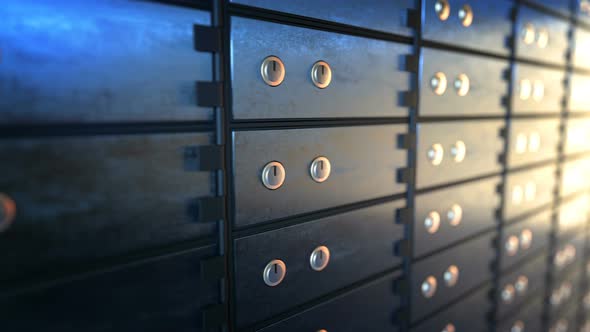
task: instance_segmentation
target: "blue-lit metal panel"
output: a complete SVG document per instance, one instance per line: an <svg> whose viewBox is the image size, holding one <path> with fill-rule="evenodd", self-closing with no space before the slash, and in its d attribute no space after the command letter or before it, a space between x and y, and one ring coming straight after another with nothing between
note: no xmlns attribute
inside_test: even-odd
<svg viewBox="0 0 590 332"><path fill-rule="evenodd" d="M409 110L401 104L400 95L410 87L411 75L403 70L404 55L411 53L411 47L407 45L291 26L240 18L233 18L231 43L232 69L233 115L234 119L275 119L396 117L407 116ZM279 86L268 86L261 77L261 63L267 56L275 56L281 59L285 67L284 81ZM326 88L320 89L312 83L311 70L314 63L321 60L327 62L332 69L332 81Z"/></svg>
<svg viewBox="0 0 590 332"><path fill-rule="evenodd" d="M406 167L407 151L396 148L397 136L405 132L405 126L398 125L368 126L281 130L239 131L234 133L234 171L237 176L234 181L235 205L235 224L240 227L253 225L267 221L382 197L401 193L407 188L405 184L396 183L396 169ZM269 190L262 184L261 177L263 167L270 161L279 161L284 167L286 176L283 185L275 190ZM310 164L317 156L323 156L329 159L331 166L331 174L325 182L317 183L310 177Z"/></svg>
<svg viewBox="0 0 590 332"><path fill-rule="evenodd" d="M17 207L16 217L11 227L0 234L0 250L5 253L0 258L1 280L12 279L49 269L70 268L102 259L173 244L191 239L215 236L216 224L197 222L190 209L191 202L201 197L215 195L214 172L203 172L185 169L183 155L185 147L211 144L212 134L156 134L150 135L123 135L88 137L46 138L42 139L0 140L0 149L11 161L0 163L0 174L11 174L0 178L0 187L3 193L13 198Z"/></svg>
<svg viewBox="0 0 590 332"><path fill-rule="evenodd" d="M503 126L503 121L456 121L441 123L424 123L418 125L417 163L416 186L420 188L444 184L479 176L487 175L500 171L500 165L498 161L498 157L502 150L502 140L500 136L500 131ZM452 149L456 149L457 155L453 155Z"/></svg>
<svg viewBox="0 0 590 332"><path fill-rule="evenodd" d="M0 79L0 124L130 122L203 120L212 118L212 110L196 106L195 80L212 80L212 57L206 53L197 53L193 47L193 24L209 24L210 13L204 11L152 3L115 0L101 1L45 1L24 0L3 2L0 11L0 45L2 52Z"/></svg>
<svg viewBox="0 0 590 332"><path fill-rule="evenodd" d="M373 0L341 0L336 3L332 0L307 0L287 1L265 0L231 0L231 2L251 6L303 16L311 18L323 20L391 33L409 36L413 33L407 26L407 20L408 10L415 8L415 1L411 0L395 0L391 1Z"/></svg>
<svg viewBox="0 0 590 332"><path fill-rule="evenodd" d="M565 92L563 84L566 77L565 71L561 70L552 69L545 67L516 63L513 68L512 103L512 109L513 113L518 115L523 114L547 113L558 114L562 109L562 104Z"/></svg>
<svg viewBox="0 0 590 332"><path fill-rule="evenodd" d="M396 209L406 206L404 201L397 201L316 220L309 222L241 238L235 240L235 262L237 323L242 327L292 308L330 292L343 288L373 275L401 265L402 259L393 255L393 245L404 237L404 225L394 223ZM262 277L263 267L272 260L279 258L286 264L287 274L281 284L275 287L270 287L265 284ZM330 253L329 265L319 273L310 268L309 258L312 251L320 245L326 246Z"/></svg>
<svg viewBox="0 0 590 332"><path fill-rule="evenodd" d="M425 40L448 44L480 51L485 51L499 54L508 55L510 51L506 40L511 34L512 25L510 17L514 2L505 0L483 1L472 1L468 3L458 0L449 0L450 12L446 19L442 20L437 14L436 7L437 0L423 0L423 14L422 35ZM473 14L473 20L469 26L464 26L458 15L459 11L464 5L469 5Z"/></svg>
<svg viewBox="0 0 590 332"><path fill-rule="evenodd" d="M518 13L518 17L516 23L516 29L517 33L515 47L516 56L519 58L552 63L561 65L565 65L567 58L569 22L554 16L543 13L525 6L520 6Z"/></svg>
<svg viewBox="0 0 590 332"><path fill-rule="evenodd" d="M503 76L509 65L508 61L482 57L465 55L446 51L422 48L422 74L420 100L420 116L466 116L501 115L505 113L505 108L501 101L508 92L508 82ZM437 75L443 74L448 86L444 91L437 89L438 85L433 85L433 79L437 79Z"/></svg>

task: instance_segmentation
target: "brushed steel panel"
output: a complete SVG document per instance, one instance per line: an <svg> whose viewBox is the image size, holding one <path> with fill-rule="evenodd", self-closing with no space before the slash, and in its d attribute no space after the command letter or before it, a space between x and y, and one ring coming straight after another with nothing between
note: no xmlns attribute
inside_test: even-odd
<svg viewBox="0 0 590 332"><path fill-rule="evenodd" d="M411 300L413 304L411 317L412 323L425 317L461 296L492 277L491 270L492 261L495 256L495 250L492 245L492 238L496 234L492 233L469 241L440 253L429 257L413 264L412 273ZM429 298L424 297L421 292L421 283L429 276L435 276L438 284L436 292L433 297ZM446 286L443 280L443 274L450 265L456 265L459 270L459 278L457 284L452 287ZM477 252L477 260L472 256Z"/></svg>
<svg viewBox="0 0 590 332"><path fill-rule="evenodd" d="M13 198L17 206L17 216L11 228L0 234L0 250L4 253L0 259L0 267L4 272L0 278L17 278L21 275L101 259L215 234L215 223L197 223L189 213L189 202L199 197L215 195L213 172L185 171L183 163L183 147L212 143L212 134L198 134L169 134L1 140L0 148L6 156L10 156L10 162L0 163L0 190Z"/></svg>
<svg viewBox="0 0 590 332"><path fill-rule="evenodd" d="M523 5L519 9L516 24L517 40L515 44L515 50L517 58L546 62L562 65L566 65L566 55L568 48L568 38L569 22L551 15L545 14ZM529 23L535 28L535 35L544 28L548 33L548 44L544 47L539 47L536 37L534 42L530 44L525 44L523 31Z"/></svg>
<svg viewBox="0 0 590 332"><path fill-rule="evenodd" d="M193 44L193 24L210 24L210 12L154 3L113 0L89 2L21 0L5 2L0 10L0 15L5 18L0 23L0 39L2 43L2 68L0 78L0 124L26 124L67 123L179 121L212 119L212 109L196 106L195 80L212 80L212 58L210 54L195 52Z"/></svg>
<svg viewBox="0 0 590 332"><path fill-rule="evenodd" d="M590 60L588 56L590 53L590 31L580 27L575 28L574 37L573 58L572 62L574 67L586 69L590 69Z"/></svg>
<svg viewBox="0 0 590 332"><path fill-rule="evenodd" d="M428 319L424 322L413 328L409 331L416 332L449 331L444 329L448 324L452 324L456 331L489 331L488 315L492 310L492 302L489 297L490 287L485 287L466 297L459 302L446 308L441 312Z"/></svg>
<svg viewBox="0 0 590 332"><path fill-rule="evenodd" d="M412 54L411 46L395 43L328 32L242 18L232 18L231 50L233 106L233 118L238 119L276 119L331 118L402 117L408 115L408 109L400 104L400 93L410 89L411 75L402 71L406 54ZM285 65L285 79L279 86L271 87L264 82L260 74L260 67L264 58L271 55L279 57ZM310 72L313 64L320 60L327 62L332 70L332 81L328 87L321 90L312 84Z"/></svg>
<svg viewBox="0 0 590 332"><path fill-rule="evenodd" d="M565 94L563 86L563 82L566 77L563 70L556 70L527 64L517 63L514 67L513 77L512 104L514 114L553 113L557 115L562 109L562 101ZM524 93L521 97L521 87L527 80L531 87L537 82L542 83L543 89L543 94L541 99L536 99L531 95Z"/></svg>
<svg viewBox="0 0 590 332"><path fill-rule="evenodd" d="M554 165L550 165L522 171L512 172L508 174L504 189L505 200L504 213L504 220L508 221L530 211L548 204L553 201L553 197L555 182L555 174L556 170ZM530 190L527 196L527 186Z"/></svg>
<svg viewBox="0 0 590 332"><path fill-rule="evenodd" d="M505 108L502 104L502 99L508 92L508 81L503 78L503 72L508 69L508 62L479 56L470 56L444 51L426 48L422 48L422 74L420 100L420 116L467 116L500 115L505 114ZM443 95L437 95L431 87L431 78L438 72L444 73L447 80L447 89ZM470 88L466 95L460 96L454 86L454 82L460 74L468 75Z"/></svg>
<svg viewBox="0 0 590 332"><path fill-rule="evenodd" d="M413 31L407 27L407 11L416 7L413 0L399 0L391 1L369 0L360 1L356 0L346 0L338 1L337 5L331 0L309 0L287 1L261 0L231 0L231 2L256 7L298 15L306 17L366 28L385 32L411 36Z"/></svg>
<svg viewBox="0 0 590 332"><path fill-rule="evenodd" d="M501 171L498 161L498 157L503 148L503 142L500 136L500 130L503 126L503 121L455 121L451 122L418 124L417 131L417 171L416 186L420 188L443 184ZM428 151L435 144L440 144L444 150L444 156L441 164L433 166L428 157ZM459 140L464 142L466 146L466 154L464 160L460 162L455 162L450 153L451 147Z"/></svg>
<svg viewBox="0 0 590 332"><path fill-rule="evenodd" d="M354 211L237 239L234 243L235 255L235 275L237 322L239 326L246 326L257 321L262 320L339 289L401 264L401 258L394 256L394 244L404 237L404 226L395 222L395 210L406 205L403 200ZM287 274L282 283L274 287L269 287L263 282L262 273L264 266L273 259L281 259L286 265ZM330 261L323 271L314 271L310 266L310 253L321 244L330 250Z"/></svg>
<svg viewBox="0 0 590 332"><path fill-rule="evenodd" d="M485 230L493 228L497 223L495 213L500 204L500 197L496 190L501 178L496 177L491 179L475 182L417 195L415 199L416 218L414 230L413 253L416 258L431 252L438 251L442 248ZM424 221L432 211L438 213L441 219L439 229L434 233L430 233L424 225ZM456 203L462 210L462 216L461 223L456 226L451 225L448 219L447 214Z"/></svg>
<svg viewBox="0 0 590 332"><path fill-rule="evenodd" d="M451 11L451 15L447 20L443 21L439 19L435 10L435 6L436 0L423 0L423 6L422 33L423 39L482 51L491 52L499 54L508 55L510 50L506 45L506 40L511 34L512 24L510 18L510 14L514 4L510 1L503 0L489 1L472 1L468 3L457 0L449 0ZM473 23L468 27L463 26L457 14L458 10L465 4L471 5L474 15Z"/></svg>
<svg viewBox="0 0 590 332"><path fill-rule="evenodd" d="M371 126L254 131L242 131L234 132L234 180L236 226L240 227L252 225L266 221L375 198L383 197L403 192L406 188L405 184L396 184L396 169L406 166L407 152L397 148L397 136L405 131L406 127L402 125L378 125ZM262 168L270 161L279 161L284 165L286 172L286 179L282 187L276 190L268 190L262 184L260 177ZM309 175L310 162L318 156L325 156L330 160L332 169L330 177L323 183L315 183Z"/></svg>
<svg viewBox="0 0 590 332"><path fill-rule="evenodd" d="M401 329L394 324L392 317L401 305L400 298L394 294L393 287L395 279L402 274L396 271L394 274L363 285L358 288L312 307L302 312L257 331L264 332L285 332L318 331L322 329L329 331L351 332L366 331L388 331L397 332Z"/></svg>
<svg viewBox="0 0 590 332"><path fill-rule="evenodd" d="M577 74L572 74L570 84L570 94L569 99L568 108L570 112L575 112L586 113L590 112L590 98L588 98L588 91L590 88L590 76L588 76Z"/></svg>
<svg viewBox="0 0 590 332"><path fill-rule="evenodd" d="M541 254L532 260L520 265L517 269L501 276L499 282L499 287L496 294L497 304L497 310L496 315L497 319L501 320L513 313L529 298L544 290L546 277L547 265L547 258L545 254ZM515 284L517 283L518 278L523 276L528 279L528 285L525 292L521 293L515 292L513 299L509 302L503 301L501 294L505 287L511 287L516 288Z"/></svg>
<svg viewBox="0 0 590 332"><path fill-rule="evenodd" d="M588 190L590 187L590 177L588 177L588 171L590 168L590 158L584 158L586 159L581 159L565 162L562 167L561 188L560 195L566 196Z"/></svg>
<svg viewBox="0 0 590 332"><path fill-rule="evenodd" d="M200 260L215 255L216 247L211 246L188 251L184 253L155 258L121 267L117 267L103 273L95 273L56 283L51 283L17 295L0 297L0 310L2 310L2 324L8 331L61 331L68 332L141 331L158 332L162 331L203 332L202 310L205 306L218 303L221 299L217 281L207 282L201 281Z"/></svg>
<svg viewBox="0 0 590 332"><path fill-rule="evenodd" d="M554 160L557 158L558 145L560 140L559 129L560 123L560 119L540 120L512 120L509 131L510 132L509 139L510 144L508 154L508 164L510 168L517 167L540 162Z"/></svg>
<svg viewBox="0 0 590 332"><path fill-rule="evenodd" d="M516 223L505 225L505 229L499 243L501 252L500 265L501 271L522 263L524 261L533 256L540 250L547 247L550 239L551 226L552 222L551 215L551 210L547 210L534 215ZM518 249L515 254L510 255L505 246L509 238L514 236L519 239ZM524 247L521 245L522 233L527 230L532 233L532 240L529 247Z"/></svg>

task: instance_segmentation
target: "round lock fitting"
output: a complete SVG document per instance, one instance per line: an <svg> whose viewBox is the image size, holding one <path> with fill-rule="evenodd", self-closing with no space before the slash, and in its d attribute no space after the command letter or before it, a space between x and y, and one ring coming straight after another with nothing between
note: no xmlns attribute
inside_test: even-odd
<svg viewBox="0 0 590 332"><path fill-rule="evenodd" d="M276 161L273 161L266 164L263 169L261 177L263 185L268 189L275 190L281 187L285 181L286 175L285 169L281 163Z"/></svg>
<svg viewBox="0 0 590 332"><path fill-rule="evenodd" d="M461 223L462 219L462 210L461 206L457 204L453 204L450 209L447 213L447 217L448 221L451 226L457 226Z"/></svg>
<svg viewBox="0 0 590 332"><path fill-rule="evenodd" d="M517 320L512 326L510 330L510 332L524 332L525 326L524 322L520 320Z"/></svg>
<svg viewBox="0 0 590 332"><path fill-rule="evenodd" d="M541 28L539 29L538 29L536 41L538 47L542 49L546 48L548 46L549 40L549 33L547 29L545 28Z"/></svg>
<svg viewBox="0 0 590 332"><path fill-rule="evenodd" d="M265 83L271 87L275 87L279 85L284 81L286 69L281 59L275 56L267 56L263 61L260 69L261 75Z"/></svg>
<svg viewBox="0 0 590 332"><path fill-rule="evenodd" d="M312 269L316 271L320 271L324 270L327 266L330 260L330 253L329 249L325 246L319 246L313 250L310 256L310 265Z"/></svg>
<svg viewBox="0 0 590 332"><path fill-rule="evenodd" d="M441 164L443 159L444 154L444 150L441 144L436 143L431 146L427 153L427 156L431 163L433 165L437 166Z"/></svg>
<svg viewBox="0 0 590 332"><path fill-rule="evenodd" d="M423 296L427 298L430 298L434 296L436 292L437 288L437 283L436 279L432 276L429 276L422 282L421 287L421 291Z"/></svg>
<svg viewBox="0 0 590 332"><path fill-rule="evenodd" d="M541 142L541 138L539 133L537 132L533 132L529 134L528 145L528 151L531 152L537 152L540 150Z"/></svg>
<svg viewBox="0 0 590 332"><path fill-rule="evenodd" d="M451 12L450 3L446 0L437 0L435 3L434 8L438 18L442 21L446 21L449 17Z"/></svg>
<svg viewBox="0 0 590 332"><path fill-rule="evenodd" d="M519 83L519 98L524 101L528 100L531 96L532 92L532 84L530 80L528 79L521 79Z"/></svg>
<svg viewBox="0 0 590 332"><path fill-rule="evenodd" d="M456 332L456 328L455 328L454 324L450 323L448 324L447 324L441 332Z"/></svg>
<svg viewBox="0 0 590 332"><path fill-rule="evenodd" d="M529 229L523 229L520 234L519 238L520 244L521 249L526 250L530 248L532 244L533 238L533 234L531 230Z"/></svg>
<svg viewBox="0 0 590 332"><path fill-rule="evenodd" d="M506 240L504 247L508 256L514 256L518 252L519 244L519 238L513 235Z"/></svg>
<svg viewBox="0 0 590 332"><path fill-rule="evenodd" d="M465 74L461 74L459 75L458 75L454 82L454 86L458 95L462 97L467 95L470 89L470 82L469 77Z"/></svg>
<svg viewBox="0 0 590 332"><path fill-rule="evenodd" d="M328 179L331 173L331 165L330 160L325 157L322 156L315 158L312 162L310 166L310 174L313 180L318 183L322 183Z"/></svg>
<svg viewBox="0 0 590 332"><path fill-rule="evenodd" d="M330 66L327 62L323 61L318 61L313 64L311 71L311 76L313 84L318 88L323 89L329 86L331 82L332 78L332 71Z"/></svg>
<svg viewBox="0 0 590 332"><path fill-rule="evenodd" d="M455 142L455 144L451 147L450 151L454 161L458 163L463 161L465 159L466 153L466 146L464 142L460 140L459 140Z"/></svg>
<svg viewBox="0 0 590 332"><path fill-rule="evenodd" d="M452 287L456 285L459 279L459 270L457 266L453 265L450 265L446 270L443 275L443 278L447 287Z"/></svg>
<svg viewBox="0 0 590 332"><path fill-rule="evenodd" d="M526 134L522 133L518 133L516 139L515 151L517 154L521 154L525 153L528 145L528 138Z"/></svg>
<svg viewBox="0 0 590 332"><path fill-rule="evenodd" d="M263 279L266 285L273 287L278 285L284 280L286 273L286 265L282 260L278 259L274 259L268 263L265 267L263 271Z"/></svg>
<svg viewBox="0 0 590 332"><path fill-rule="evenodd" d="M458 16L461 22L462 26L467 27L471 26L473 22L474 16L473 10L472 9L470 5L465 4L463 7L459 9Z"/></svg>
<svg viewBox="0 0 590 332"><path fill-rule="evenodd" d="M523 43L527 45L530 45L534 43L536 39L536 34L534 25L530 23L526 23L523 28L521 34Z"/></svg>
<svg viewBox="0 0 590 332"><path fill-rule="evenodd" d="M535 200L536 194L536 185L534 182L530 181L526 183L524 193L524 200L527 202L531 202Z"/></svg>
<svg viewBox="0 0 590 332"><path fill-rule="evenodd" d="M439 95L443 95L445 93L447 86L447 79L445 74L441 72L437 72L431 79L430 81L430 85L435 94Z"/></svg>
<svg viewBox="0 0 590 332"><path fill-rule="evenodd" d="M540 102L543 100L544 96L544 85L543 81L539 80L534 80L532 86L532 99L536 102Z"/></svg>
<svg viewBox="0 0 590 332"><path fill-rule="evenodd" d="M523 275L522 275L518 277L515 283L515 289L517 294L521 296L525 294L528 288L529 281L527 277Z"/></svg>
<svg viewBox="0 0 590 332"><path fill-rule="evenodd" d="M515 185L512 190L512 204L515 205L519 205L522 203L524 194L522 186L518 185Z"/></svg>
<svg viewBox="0 0 590 332"><path fill-rule="evenodd" d="M437 232L440 226L440 217L439 213L435 211L431 211L428 215L424 220L424 226L428 233L433 234Z"/></svg>
<svg viewBox="0 0 590 332"><path fill-rule="evenodd" d="M10 197L4 193L0 193L0 233L7 230L13 223L16 216L16 204L14 200Z"/></svg>
<svg viewBox="0 0 590 332"><path fill-rule="evenodd" d="M508 304L512 302L514 298L515 292L515 290L513 286L509 284L502 289L501 296L503 302Z"/></svg>

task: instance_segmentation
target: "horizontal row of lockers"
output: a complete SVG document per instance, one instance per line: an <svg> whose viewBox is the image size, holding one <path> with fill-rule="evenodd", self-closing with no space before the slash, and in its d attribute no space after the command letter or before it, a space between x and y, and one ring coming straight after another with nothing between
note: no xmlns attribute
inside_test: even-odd
<svg viewBox="0 0 590 332"><path fill-rule="evenodd" d="M586 1L471 1L440 0L362 1L281 1L259 0L147 2L112 0L97 2L9 1L0 11L1 66L0 75L0 149L10 160L0 163L0 266L0 317L8 331L58 330L63 331L366 331L489 331L589 331L586 312L590 310L588 247L590 141L590 99L585 93L590 83L590 4ZM221 40L209 40L211 30L221 3L229 18ZM226 64L228 85L212 85ZM219 54L219 42L229 47L220 59Z"/></svg>
<svg viewBox="0 0 590 332"><path fill-rule="evenodd" d="M439 3L450 7L454 19L462 9L457 1L432 1L425 2L422 38L453 46L500 54L505 57L442 50L436 45L421 48L419 61L412 48L410 39L398 42L370 36L358 36L236 16L231 19L231 52L232 118L237 120L407 117L412 100L407 95L412 89L413 67L418 66L421 92L418 98L420 116L504 116L509 95L519 96L511 101L512 114L557 114L566 93L563 81L569 79L568 111L583 112L590 108L585 92L590 82L590 62L585 55L590 44L590 30L576 29L575 38L568 44L569 21L523 5L519 7L516 31L516 58L529 61L510 65L507 39L512 33L510 13L516 6L512 1L476 2L468 5L475 13L472 25L465 27L449 18L443 21L436 16ZM198 106L199 86L195 87L195 81L211 81L213 76L212 55L194 51L193 25L210 25L210 13L203 10L145 2L139 4L114 0L93 4L77 4L28 1L11 2L2 10L7 19L0 24L3 47L1 82L3 116L0 124L35 124L165 122L212 120L214 113L212 107ZM383 26L389 24L402 26L403 20L377 20L374 15L408 14L412 1L372 1L374 8L360 1L356 5L372 9L362 12L362 17L372 17L369 23L350 18L347 24L378 24L366 27L402 34L407 30ZM305 5L276 4L272 1L240 1L245 4L314 16ZM564 68L544 65L553 63L563 67L572 52L574 68L588 68L588 72L565 73ZM349 0L335 17L359 15ZM315 67L322 70L321 83L310 80ZM550 38L545 47L536 46L544 38ZM529 37L535 42L527 46Z"/></svg>

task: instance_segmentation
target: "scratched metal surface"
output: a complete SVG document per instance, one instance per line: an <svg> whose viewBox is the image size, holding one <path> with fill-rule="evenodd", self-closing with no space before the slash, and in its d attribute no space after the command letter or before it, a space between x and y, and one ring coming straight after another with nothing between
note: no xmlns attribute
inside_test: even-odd
<svg viewBox="0 0 590 332"><path fill-rule="evenodd" d="M566 65L566 54L568 47L568 35L569 25L568 21L532 9L522 5L519 10L516 25L516 29L519 33L515 45L515 51L517 58L519 58L552 63L562 65ZM536 42L528 45L524 43L522 32L527 24L532 24L536 29L543 28L547 29L549 34L549 38L547 46L543 48L539 47Z"/></svg>
<svg viewBox="0 0 590 332"><path fill-rule="evenodd" d="M562 110L562 101L565 93L563 83L566 76L563 70L556 70L545 67L516 63L513 68L512 106L514 114L552 113L557 114ZM543 92L542 99L537 100L532 97L525 94L521 97L521 84L523 80L528 80L531 85L536 81L540 81L543 85Z"/></svg>
<svg viewBox="0 0 590 332"><path fill-rule="evenodd" d="M559 135L559 129L560 123L558 117L557 119L541 120L522 119L514 120L513 118L510 128L509 140L510 144L508 151L508 166L511 168L544 161L556 160L560 138ZM531 135L539 134L540 140L538 149L531 148ZM518 145L525 141L524 150L523 152L522 147ZM526 140L521 139L526 136Z"/></svg>
<svg viewBox="0 0 590 332"><path fill-rule="evenodd" d="M484 236L465 242L460 245L428 257L413 264L410 297L412 304L411 321L415 322L443 308L485 281L491 279L492 275L491 264L496 255L495 250L492 245L492 238L496 235L488 233ZM437 291L431 298L425 298L421 291L421 284L429 276L435 276L438 282ZM455 265L459 270L459 280L453 287L446 287L442 278L443 274L450 265ZM474 253L477 253L477 259L474 259Z"/></svg>
<svg viewBox="0 0 590 332"><path fill-rule="evenodd" d="M505 108L502 104L502 98L508 94L508 81L503 78L504 71L508 69L509 62L505 61L478 56L466 55L445 51L426 48L422 48L422 74L419 112L421 116L468 116L501 115L505 114ZM431 87L431 78L438 72L444 73L447 79L447 89L443 95L437 95ZM468 93L464 96L459 96L454 86L454 82L460 74L468 75L470 88Z"/></svg>
<svg viewBox="0 0 590 332"><path fill-rule="evenodd" d="M211 143L211 134L162 134L157 135L141 135L29 139L0 141L0 149L4 155L10 156L10 162L0 163L0 190L13 198L17 206L17 216L11 228L0 234L0 267L3 271L0 279L15 279L22 275L63 267L72 267L81 263L88 264L104 258L214 235L215 225L195 222L188 209L191 199L214 194L213 174L209 172L185 171L183 163L183 147Z"/></svg>
<svg viewBox="0 0 590 332"><path fill-rule="evenodd" d="M411 53L411 46L395 43L328 32L242 18L232 18L231 53L233 104L233 118L238 119L273 119L332 118L397 117L407 116L408 108L401 106L400 93L409 90L412 75L402 71L404 56ZM260 68L263 59L271 55L279 57L285 65L285 79L279 86L273 87L267 85L261 77ZM327 88L319 89L312 84L310 72L313 64L320 60L327 61L332 69L332 82Z"/></svg>
<svg viewBox="0 0 590 332"><path fill-rule="evenodd" d="M248 131L238 131L233 133L234 155L234 172L235 222L238 227L250 226L271 220L315 211L401 193L406 189L405 184L396 183L396 173L399 168L406 167L407 151L397 148L397 136L405 131L406 127L402 125L379 125L375 126L340 127L303 129ZM264 187L261 180L261 169L270 161L280 161L286 169L286 178L282 187L276 190L270 190ZM323 183L314 183L309 174L309 165L316 156L325 156L330 160L332 169L330 177Z"/></svg>
<svg viewBox="0 0 590 332"><path fill-rule="evenodd" d="M504 220L510 220L531 211L548 204L552 202L555 182L555 174L556 170L555 165L550 165L527 170L513 172L509 173L504 184L504 195L506 202L504 205ZM523 196L527 185L534 185L534 194L527 199ZM520 195L521 199L515 198L520 196L514 193L519 191L519 187L523 195Z"/></svg>
<svg viewBox="0 0 590 332"><path fill-rule="evenodd" d="M214 256L217 250L214 245L184 252L151 259L122 267L115 267L110 270L45 285L16 295L0 297L0 307L3 330L14 332L40 331L87 332L102 332L113 331L117 332L138 331L156 332L167 331L192 332L205 332L202 328L202 309L207 305L217 304L220 299L217 282L203 282L199 260Z"/></svg>
<svg viewBox="0 0 590 332"><path fill-rule="evenodd" d="M212 80L211 54L196 52L193 47L193 24L209 24L209 12L173 6L144 2L115 0L99 1L33 0L7 1L0 8L0 45L2 52L0 69L0 124L28 123L72 123L171 121L212 119L212 110L196 106L195 80Z"/></svg>
<svg viewBox="0 0 590 332"><path fill-rule="evenodd" d="M265 319L319 297L400 265L402 261L401 257L394 257L394 245L404 237L404 226L394 222L397 209L406 206L403 200L337 215L237 239L234 243L235 264L237 323L241 326L246 326L256 321ZM275 287L269 287L262 281L262 271L268 262L278 258L285 262L287 269L287 275L281 284ZM330 249L330 260L328 266L321 272L313 271L309 265L309 254L320 244Z"/></svg>
<svg viewBox="0 0 590 332"><path fill-rule="evenodd" d="M460 0L449 0L451 11L451 15L447 20L443 21L439 19L435 10L435 4L437 0L423 0L422 36L426 40L433 41L476 50L508 55L510 51L506 44L506 40L511 34L511 30L512 26L510 18L510 14L514 5L512 1L503 0L485 1L472 1L468 3L472 8L474 15L473 23L468 27L463 26L457 14L459 9L467 2Z"/></svg>
<svg viewBox="0 0 590 332"><path fill-rule="evenodd" d="M319 327L329 331L349 332L368 331L385 331L396 332L400 331L400 327L396 326L392 318L395 312L400 309L401 303L400 297L394 294L393 286L396 279L401 276L401 272L397 271L386 277L370 283L365 284L360 287L312 307L304 311L257 331L262 332L288 332L317 331Z"/></svg>
<svg viewBox="0 0 590 332"><path fill-rule="evenodd" d="M231 0L231 2L256 7L324 20L329 21L397 34L409 36L412 35L412 30L407 27L407 11L415 7L413 0L393 0L389 1L375 0L344 0L338 1L336 6L333 0L303 0L287 1L265 0Z"/></svg>
<svg viewBox="0 0 590 332"><path fill-rule="evenodd" d="M502 140L499 134L504 122L492 120L484 121L456 121L440 123L426 123L418 124L417 131L418 138L417 155L416 185L419 189L431 186L439 185L473 177L486 175L500 171L501 166L498 162L498 157L502 150ZM443 159L440 165L433 165L428 157L428 152L433 144L441 144L444 150ZM459 140L464 142L466 147L466 155L463 161L459 162L454 161L449 149Z"/></svg>
<svg viewBox="0 0 590 332"><path fill-rule="evenodd" d="M496 191L501 179L497 177L452 187L421 194L415 196L415 221L413 245L413 253L415 257L420 257L426 254L439 251L443 248L458 242L485 230L493 228L496 224L495 210L501 205ZM441 218L440 226L436 233L429 233L424 224L425 220L432 211L437 212ZM460 225L454 226L449 223L447 215L454 204L458 204L462 210L462 218Z"/></svg>

